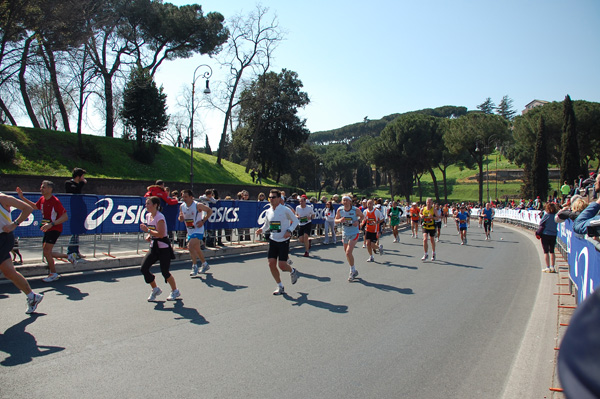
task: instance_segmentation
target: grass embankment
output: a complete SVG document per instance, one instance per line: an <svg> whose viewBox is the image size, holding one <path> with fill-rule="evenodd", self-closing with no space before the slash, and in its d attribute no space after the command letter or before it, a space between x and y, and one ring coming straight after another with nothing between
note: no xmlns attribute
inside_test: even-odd
<svg viewBox="0 0 600 399"><path fill-rule="evenodd" d="M61 176L70 177L73 167L86 168L88 177L142 180L153 180L160 178L166 181L189 182L190 176L190 150L171 146L161 145L153 163L149 165L136 161L133 157L133 143L122 139L88 135L83 135L84 154L77 154L77 134L58 131L0 125L0 139L14 142L18 148L17 158L10 164L0 161L0 173L51 176ZM194 151L194 181L198 183L212 183L242 185L254 185L249 174L244 171L246 167L223 160L221 165L217 165L215 156ZM273 180L263 178L263 185L275 185Z"/></svg>

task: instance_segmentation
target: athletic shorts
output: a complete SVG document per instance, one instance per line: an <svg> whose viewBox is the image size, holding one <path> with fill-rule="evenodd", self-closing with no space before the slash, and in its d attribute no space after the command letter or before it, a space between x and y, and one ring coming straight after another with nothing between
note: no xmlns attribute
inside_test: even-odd
<svg viewBox="0 0 600 399"><path fill-rule="evenodd" d="M54 244L56 243L58 239L61 234L61 232L56 230L52 230L45 232L43 238L43 243Z"/></svg>
<svg viewBox="0 0 600 399"><path fill-rule="evenodd" d="M467 227L466 226L464 227L459 227L459 230L462 231L467 231Z"/></svg>
<svg viewBox="0 0 600 399"><path fill-rule="evenodd" d="M442 221L438 221L440 222L434 222L434 227L437 229L441 229L442 225Z"/></svg>
<svg viewBox="0 0 600 399"><path fill-rule="evenodd" d="M488 219L486 219L485 221L484 219L483 225L484 223L484 227L491 227L491 225L492 221Z"/></svg>
<svg viewBox="0 0 600 399"><path fill-rule="evenodd" d="M377 241L377 233L373 232L365 232L365 239L373 242Z"/></svg>
<svg viewBox="0 0 600 399"><path fill-rule="evenodd" d="M342 235L342 240L343 244L348 244L351 242L356 242L359 238L360 233L356 233L358 234L350 236L344 235Z"/></svg>
<svg viewBox="0 0 600 399"><path fill-rule="evenodd" d="M298 237L300 237L306 234L310 236L312 227L312 223L308 223L304 225L300 225L298 228Z"/></svg>
<svg viewBox="0 0 600 399"><path fill-rule="evenodd" d="M423 228L422 230L424 235L428 234L432 237L434 237L436 235L436 231L434 227L434 229L427 229Z"/></svg>
<svg viewBox="0 0 600 399"><path fill-rule="evenodd" d="M7 259L11 259L10 251L13 249L15 240L12 232L10 233L0 233L0 264L4 262Z"/></svg>
<svg viewBox="0 0 600 399"><path fill-rule="evenodd" d="M289 239L285 241L281 242L276 241L269 239L268 259L277 259L280 261L287 261L289 252L289 243L290 243Z"/></svg>
<svg viewBox="0 0 600 399"><path fill-rule="evenodd" d="M546 235L542 234L541 238L542 248L543 246L543 251L545 254L554 252L556 241L556 236L550 235Z"/></svg>
<svg viewBox="0 0 600 399"><path fill-rule="evenodd" d="M190 241L190 240L195 238L201 241L203 241L204 234L202 233L194 233L190 235L187 235L187 240Z"/></svg>

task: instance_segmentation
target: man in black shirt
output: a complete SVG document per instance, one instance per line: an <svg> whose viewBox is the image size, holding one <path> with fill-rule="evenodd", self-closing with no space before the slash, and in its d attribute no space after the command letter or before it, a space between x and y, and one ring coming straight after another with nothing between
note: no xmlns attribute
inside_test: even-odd
<svg viewBox="0 0 600 399"><path fill-rule="evenodd" d="M74 168L72 172L72 179L65 181L65 189L66 193L75 194L82 194L83 187L87 182L84 176L87 170L80 168ZM82 257L79 251L79 235L74 233L70 239L69 245L67 251L67 258L73 263L82 259ZM84 208L85 206L82 198L71 198L71 209L72 213L78 209L76 208ZM72 232L74 227L72 224Z"/></svg>

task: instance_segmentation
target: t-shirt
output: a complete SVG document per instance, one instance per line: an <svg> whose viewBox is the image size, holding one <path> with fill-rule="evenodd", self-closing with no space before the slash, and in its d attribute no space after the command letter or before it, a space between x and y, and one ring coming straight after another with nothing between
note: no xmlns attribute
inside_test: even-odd
<svg viewBox="0 0 600 399"><path fill-rule="evenodd" d="M335 210L332 208L325 208L324 215L327 222L333 222L335 219Z"/></svg>
<svg viewBox="0 0 600 399"><path fill-rule="evenodd" d="M47 200L42 196L36 203L36 208L42 211L42 225L48 223L54 222L63 215L66 211L61 203L56 196L52 196ZM58 224L51 227L48 231L57 231L62 232L63 228L62 224Z"/></svg>
<svg viewBox="0 0 600 399"><path fill-rule="evenodd" d="M270 239L277 242L285 242L290 238L285 238L284 236L288 230L293 231L298 225L298 219L292 210L286 206L279 204L273 210L272 204L265 212L264 222L261 228L263 232L270 231Z"/></svg>
<svg viewBox="0 0 600 399"><path fill-rule="evenodd" d="M166 221L163 214L161 212L157 211L156 215L154 217L149 213L146 214L146 224L149 230L153 231L157 231L159 221L162 220L165 224L165 231L166 229ZM168 248L169 246L168 244L159 241L158 243L158 247L161 248ZM152 244L152 240L150 246L152 247L153 243ZM163 238L161 237L155 237L158 238Z"/></svg>
<svg viewBox="0 0 600 399"><path fill-rule="evenodd" d="M296 208L296 213L298 217L300 226L307 225L305 224L311 223L311 216L314 216L314 211L312 206L307 204L303 209L299 204Z"/></svg>
<svg viewBox="0 0 600 399"><path fill-rule="evenodd" d="M429 209L428 210L427 207L423 208L421 212L422 216L422 225L424 229L432 230L435 228L434 223L434 216L435 216L433 208Z"/></svg>
<svg viewBox="0 0 600 399"><path fill-rule="evenodd" d="M466 211L462 211L457 213L457 217L459 220L459 227L467 227L467 220L469 216L469 213Z"/></svg>

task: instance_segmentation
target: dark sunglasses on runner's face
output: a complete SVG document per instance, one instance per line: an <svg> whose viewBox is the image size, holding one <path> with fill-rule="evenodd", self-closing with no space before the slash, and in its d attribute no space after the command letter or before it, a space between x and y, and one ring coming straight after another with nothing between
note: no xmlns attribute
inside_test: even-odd
<svg viewBox="0 0 600 399"><path fill-rule="evenodd" d="M278 198L280 197L274 196L270 196L267 198L272 199Z"/></svg>

